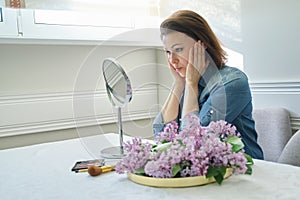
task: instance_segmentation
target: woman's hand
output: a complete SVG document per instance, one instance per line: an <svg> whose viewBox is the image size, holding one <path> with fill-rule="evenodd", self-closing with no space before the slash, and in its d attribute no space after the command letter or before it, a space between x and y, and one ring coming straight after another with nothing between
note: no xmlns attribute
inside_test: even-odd
<svg viewBox="0 0 300 200"><path fill-rule="evenodd" d="M169 122L174 120L177 118L179 111L180 98L183 92L185 85L185 78L180 76L178 72L176 72L175 68L172 64L169 59L167 59L168 61L169 67L171 71L174 78L175 79L169 94L162 108L162 114L163 122Z"/></svg>
<svg viewBox="0 0 300 200"><path fill-rule="evenodd" d="M200 41L199 41L194 44L194 46L190 49L189 56L189 62L187 67L186 76L186 83L192 86L198 85L198 83L200 79L205 72L209 64L209 60L205 58L207 57L205 56L206 50L205 44Z"/></svg>
<svg viewBox="0 0 300 200"><path fill-rule="evenodd" d="M182 112L182 117L185 117L188 113L196 111L199 111L198 97L199 93L198 88L198 82L205 72L209 64L209 60L205 57L206 48L204 44L198 40L190 50L189 53L189 59L186 71L186 81L184 97L184 102Z"/></svg>
<svg viewBox="0 0 300 200"><path fill-rule="evenodd" d="M166 60L168 60L168 64L171 71L173 78L174 76L175 81L175 85L179 85L184 87L185 83L185 78L179 75L178 71L177 73L175 67L173 66L169 59Z"/></svg>

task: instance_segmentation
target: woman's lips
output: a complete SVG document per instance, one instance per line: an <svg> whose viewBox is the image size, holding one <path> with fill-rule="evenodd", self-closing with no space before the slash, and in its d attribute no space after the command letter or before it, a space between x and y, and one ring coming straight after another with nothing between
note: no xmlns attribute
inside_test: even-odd
<svg viewBox="0 0 300 200"><path fill-rule="evenodd" d="M175 68L176 71L180 71L182 69L180 68Z"/></svg>

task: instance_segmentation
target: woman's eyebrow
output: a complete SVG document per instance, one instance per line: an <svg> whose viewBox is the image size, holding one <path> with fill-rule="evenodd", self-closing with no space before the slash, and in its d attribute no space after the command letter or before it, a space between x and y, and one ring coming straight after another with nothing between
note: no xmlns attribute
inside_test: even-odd
<svg viewBox="0 0 300 200"><path fill-rule="evenodd" d="M171 46L172 50L175 46L179 45L182 45L184 43L176 43Z"/></svg>
<svg viewBox="0 0 300 200"><path fill-rule="evenodd" d="M176 43L174 44L170 47L170 49L174 49L174 47L178 46L176 45L181 45L185 43ZM164 51L169 51L168 48L164 48Z"/></svg>

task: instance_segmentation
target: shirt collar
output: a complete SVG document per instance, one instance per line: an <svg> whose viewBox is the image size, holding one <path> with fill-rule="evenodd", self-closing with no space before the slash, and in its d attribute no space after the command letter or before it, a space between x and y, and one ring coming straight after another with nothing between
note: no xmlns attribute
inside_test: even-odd
<svg viewBox="0 0 300 200"><path fill-rule="evenodd" d="M220 70L214 65L212 65L210 64L205 72L199 81L198 85L202 87L206 87L207 84L211 78L213 76L217 73L220 73ZM224 65L222 69L227 66Z"/></svg>

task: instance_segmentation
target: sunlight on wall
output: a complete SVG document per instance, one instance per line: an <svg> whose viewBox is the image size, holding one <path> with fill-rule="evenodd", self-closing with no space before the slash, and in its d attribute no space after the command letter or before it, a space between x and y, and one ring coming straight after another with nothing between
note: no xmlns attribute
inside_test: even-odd
<svg viewBox="0 0 300 200"><path fill-rule="evenodd" d="M225 47L223 47L226 52L228 56L227 59L228 57L226 65L233 67L235 67L243 71L244 71L244 66L243 55L240 53L233 50L229 49Z"/></svg>

